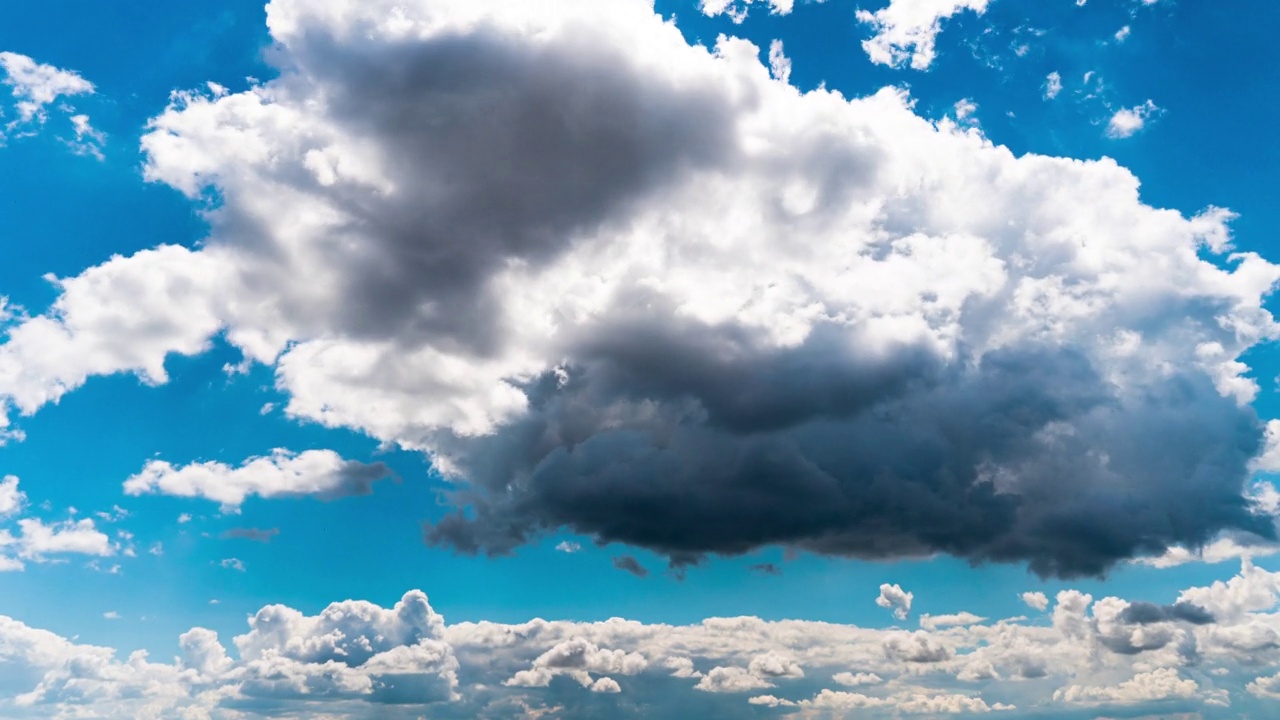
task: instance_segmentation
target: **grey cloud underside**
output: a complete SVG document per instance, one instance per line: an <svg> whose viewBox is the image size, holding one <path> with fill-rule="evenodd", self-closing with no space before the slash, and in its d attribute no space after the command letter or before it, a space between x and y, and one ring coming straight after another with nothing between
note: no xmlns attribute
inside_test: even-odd
<svg viewBox="0 0 1280 720"><path fill-rule="evenodd" d="M900 366L909 377L836 396L859 380L856 366L799 357L775 364L791 373L752 372L729 365L705 373L714 378L742 377L732 398L720 398L717 380L701 384L710 399L694 395L687 378L715 361L705 355L687 363L669 346L650 351L668 361L640 364L628 358L586 367L560 387L549 387L517 429L464 445L476 492L461 495L474 514L454 513L429 532L429 539L468 551L507 552L541 531L566 526L604 541L648 547L683 562L707 553L740 554L774 543L851 557L884 558L944 552L976 561L1027 561L1038 574L1067 576L1100 574L1117 561L1177 544L1200 545L1226 526L1267 536L1274 531L1268 519L1253 515L1240 495L1249 460L1258 450L1261 430L1252 412L1219 395L1204 376L1178 377L1137 398L1118 398L1081 354L1059 348L996 352L963 366L911 372L909 359ZM623 387L689 387L683 394L627 397L612 378L642 368L650 375ZM990 466L1006 468L1011 476L984 477Z"/></svg>

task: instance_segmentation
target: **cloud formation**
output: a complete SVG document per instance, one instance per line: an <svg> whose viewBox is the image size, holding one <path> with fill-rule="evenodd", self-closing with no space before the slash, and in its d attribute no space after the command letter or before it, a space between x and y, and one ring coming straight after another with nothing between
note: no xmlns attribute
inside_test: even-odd
<svg viewBox="0 0 1280 720"><path fill-rule="evenodd" d="M0 53L0 85L8 87L12 102L0 102L0 147L9 139L34 135L48 120L50 106L57 104L57 113L65 117L74 135L62 139L73 151L102 159L102 147L105 143L105 135L91 126L89 115L77 112L72 105L59 99L95 93L94 85L75 72L39 62L25 55L6 51Z"/></svg>
<svg viewBox="0 0 1280 720"><path fill-rule="evenodd" d="M359 600L336 601L313 616L282 605L269 605L250 616L248 630L225 646L214 631L196 627L178 638L178 655L172 662L155 662L139 651L121 660L111 648L84 645L0 616L0 712L7 717L244 717L416 718L513 720L551 711L564 719L659 717L677 719L742 717L753 706L775 709L780 717L880 718L1010 712L1017 716L1131 716L1137 707L1212 719L1261 714L1280 692L1280 680L1259 670L1280 663L1280 575L1246 565L1236 577L1206 587L1188 588L1171 606L1063 591L1054 599L1051 618L984 620L962 611L939 617L966 618L962 624L940 623L919 632L792 620L769 622L753 617L711 618L689 625L647 624L618 618L592 623L540 620L514 624L471 622L447 624L419 590L408 592L390 608ZM1214 617L1182 612L1194 599Z"/></svg>
<svg viewBox="0 0 1280 720"><path fill-rule="evenodd" d="M936 39L943 21L965 10L972 11L980 15L986 11L989 0L891 0L887 6L874 12L863 9L857 11L857 20L871 26L875 33L872 38L863 41L862 46L873 63L897 67L908 65L915 70L927 70L934 60Z"/></svg>
<svg viewBox="0 0 1280 720"><path fill-rule="evenodd" d="M279 77L241 92L180 93L144 137L147 176L208 205L212 235L198 251L169 246L114 260L59 282L62 293L51 312L17 324L0 350L0 392L11 409L29 414L96 375L127 371L163 383L166 355L201 353L218 332L252 361L273 365L290 415L421 450L456 484L456 512L430 530L427 539L469 552L502 553L558 528L662 552L676 565L776 544L847 557L890 558L947 553L975 561L1025 562L1042 575L1100 574L1119 561L1207 543L1224 531L1273 536L1274 523L1242 494L1263 429L1249 403L1257 388L1240 356L1277 330L1263 303L1280 271L1256 254L1231 252L1228 211L1212 208L1191 218L1142 204L1135 176L1111 162L1014 155L971 130L920 118L897 89L851 100L824 89L803 93L774 78L753 44L727 37L710 49L690 45L644 1L567 1L550 8L503 0L341 3L277 0L267 8ZM213 496L224 484L187 482L191 469L159 465L130 480L132 492L157 491L165 478L189 495ZM233 477L232 468L197 469L203 477ZM234 508L250 490L214 498Z"/></svg>
<svg viewBox="0 0 1280 720"><path fill-rule="evenodd" d="M367 464L346 460L331 450L308 450L299 454L278 448L268 457L250 458L237 468L213 461L177 466L162 460L149 460L141 471L124 482L123 491L129 495L161 494L178 497L198 497L218 502L223 512L236 512L249 496L268 498L310 496L328 499L371 494L373 483L390 475L389 469L382 463Z"/></svg>

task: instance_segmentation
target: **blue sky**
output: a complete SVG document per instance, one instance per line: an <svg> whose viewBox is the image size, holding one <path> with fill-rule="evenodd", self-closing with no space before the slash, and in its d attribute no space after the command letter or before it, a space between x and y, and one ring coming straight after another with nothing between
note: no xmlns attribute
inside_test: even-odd
<svg viewBox="0 0 1280 720"><path fill-rule="evenodd" d="M0 479L0 664L0 717L698 717L1271 717L1280 703L1280 545L1275 544L1280 441L1273 290L1280 157L1268 133L1280 9L1165 0L733 0L271 2L17 5L0 20Z"/></svg>

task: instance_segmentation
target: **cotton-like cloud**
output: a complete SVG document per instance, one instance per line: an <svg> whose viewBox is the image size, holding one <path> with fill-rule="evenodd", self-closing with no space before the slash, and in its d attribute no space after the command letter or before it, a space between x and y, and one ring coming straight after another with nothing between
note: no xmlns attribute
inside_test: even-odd
<svg viewBox="0 0 1280 720"><path fill-rule="evenodd" d="M106 142L106 135L93 126L88 115L77 111L65 98L94 94L94 85L75 72L39 62L27 56L12 52L0 52L0 85L8 89L12 101L0 100L0 147L9 139L34 135L48 122L51 106L55 115L65 120L68 133L60 138L73 152L103 159L102 150ZM0 307L0 317L4 316L3 307Z"/></svg>
<svg viewBox="0 0 1280 720"><path fill-rule="evenodd" d="M21 511L26 505L26 495L18 488L19 478L12 476L5 476L0 482L0 519L9 517Z"/></svg>
<svg viewBox="0 0 1280 720"><path fill-rule="evenodd" d="M875 33L873 37L861 43L873 63L899 67L909 63L913 69L927 70L935 57L935 43L943 21L965 10L972 11L980 15L985 12L989 0L890 0L888 6L876 11L858 10L857 17L860 22L871 25Z"/></svg>
<svg viewBox="0 0 1280 720"><path fill-rule="evenodd" d="M235 512L248 497L257 496L265 498L294 497L311 495L326 499L370 494L373 483L389 476L389 469L381 463L367 464L346 460L331 450L310 450L298 454L278 449L268 457L251 458L236 468L217 462L194 463L179 467L162 460L150 460L139 473L127 479L123 487L127 495L161 494L179 497L199 497L218 502L224 512Z"/></svg>
<svg viewBox="0 0 1280 720"><path fill-rule="evenodd" d="M15 543L20 557L41 562L49 555L68 554L78 554L102 557L114 555L115 548L107 535L99 531L91 519L69 520L48 524L36 518L23 518L17 522L21 532Z"/></svg>
<svg viewBox="0 0 1280 720"><path fill-rule="evenodd" d="M502 0L343 3L277 0L267 10L281 76L242 92L180 93L144 137L147 177L220 204L207 212L212 234L197 251L169 246L116 259L59 282L62 293L49 313L18 323L0 349L0 393L14 412L31 413L95 376L127 371L163 383L166 355L201 353L218 332L252 361L273 365L288 415L423 451L455 483L457 512L429 530L428 540L471 552L502 553L557 529L661 552L677 565L777 544L839 556L890 558L947 553L975 561L1025 561L1041 575L1100 574L1120 560L1205 544L1225 532L1275 534L1242 493L1263 432L1249 401L1257 388L1240 356L1277 331L1262 303L1280 273L1260 256L1229 252L1231 212L1214 208L1192 218L1141 204L1136 177L1111 162L1014 155L972 131L919 118L896 89L851 101L824 89L804 93L773 78L753 45L728 37L711 49L693 46L641 0L531 4Z"/></svg>
<svg viewBox="0 0 1280 720"><path fill-rule="evenodd" d="M905 620L910 613L914 594L903 590L898 584L885 584L880 585L879 595L876 599L876 604L881 607L892 611L895 618Z"/></svg>
<svg viewBox="0 0 1280 720"><path fill-rule="evenodd" d="M1044 88L1044 99L1049 100L1055 99L1059 95L1063 88L1061 74L1056 71L1052 71L1046 77Z"/></svg>
<svg viewBox="0 0 1280 720"><path fill-rule="evenodd" d="M0 53L0 68L4 73L4 78L0 82L8 86L15 101L19 119L13 122L20 124L43 120L46 107L57 101L59 97L92 93L95 87L77 73L38 62L27 56L8 51ZM16 126L11 124L10 129Z"/></svg>
<svg viewBox="0 0 1280 720"><path fill-rule="evenodd" d="M235 657L213 631L197 627L179 637L173 662L152 662L141 652L122 659L110 648L83 645L0 616L0 688L12 699L3 709L13 717L218 717L240 711L248 717L326 716L338 718L400 718L399 708L412 707L406 717L511 719L526 717L529 710L556 708L559 718L737 717L754 705L836 718L878 718L1008 712L1024 715L1134 715L1149 707L1225 718L1251 712L1249 706L1222 705L1280 694L1280 681L1257 670L1280 662L1280 642L1245 642L1280 630L1276 593L1255 590L1280 586L1280 574L1246 566L1240 575L1208 587L1188 588L1172 607L1115 598L1094 599L1073 590L1058 594L1053 625L1012 619L910 632L807 621L765 621L754 617L712 618L689 625L647 624L618 618L592 623L536 620L515 624L476 622L446 624L420 591L410 591L391 607L353 600L333 603L315 615L272 604L251 615L247 632L234 638ZM1176 608L1189 597L1236 597L1237 612L1222 612L1203 623L1187 622ZM1137 650L1114 642L1126 632Z"/></svg>
<svg viewBox="0 0 1280 720"><path fill-rule="evenodd" d="M1147 120L1161 110L1150 100L1148 100L1143 104L1129 108L1123 108L1115 112L1108 122L1106 133L1108 137L1115 139L1122 139L1130 137L1144 129Z"/></svg>
<svg viewBox="0 0 1280 720"><path fill-rule="evenodd" d="M1032 608L1043 612L1048 608L1049 601L1045 594L1037 591L1025 592L1020 595L1020 599L1027 605Z"/></svg>
<svg viewBox="0 0 1280 720"><path fill-rule="evenodd" d="M747 17L750 7L758 2L763 5L767 4L772 14L781 15L789 14L794 8L795 0L699 0L700 8L704 15L710 16L727 15L736 23L742 23Z"/></svg>

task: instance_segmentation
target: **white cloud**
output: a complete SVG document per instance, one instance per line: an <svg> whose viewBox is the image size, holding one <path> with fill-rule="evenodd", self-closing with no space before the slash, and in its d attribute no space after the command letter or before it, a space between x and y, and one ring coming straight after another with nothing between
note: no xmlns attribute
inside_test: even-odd
<svg viewBox="0 0 1280 720"><path fill-rule="evenodd" d="M711 49L691 46L646 3L570 1L548 5L481 0L342 3L275 0L267 13L282 76L242 92L179 93L145 136L146 174L199 200L216 192L210 237L197 251L168 246L113 260L58 283L62 294L50 312L18 322L0 350L0 394L13 415L33 412L98 375L128 372L162 383L166 355L201 353L219 332L251 361L272 365L290 417L351 429L428 454L440 470L477 491L476 513L450 517L431 537L470 550L505 551L565 522L595 541L629 543L686 556L785 541L835 554L878 557L958 552L971 559L1029 560L1038 573L1096 573L1157 543L1193 545L1252 520L1233 508L1256 434L1240 401L1254 388L1239 357L1277 330L1262 301L1279 273L1256 254L1201 257L1229 236L1228 215L1214 209L1194 219L1141 204L1137 178L1116 164L1013 154L978 136L920 118L897 89L850 101L824 89L806 93L774 79L753 45L728 37ZM932 52L907 2L882 10L887 46L914 58ZM500 49L493 63L467 63L478 86L530 88L530 93L475 93L427 56ZM578 517L551 488L581 475L600 479L591 517ZM632 493L642 486L681 514L633 516ZM1194 499L1180 491L1211 457L1222 468ZM406 132L400 119L438 110L442 133ZM921 482L871 483L860 462L892 468ZM1065 538L1052 528L1082 525L1108 534L1107 544ZM1016 434L995 447L967 430L987 421ZM745 467L762 470L765 492L740 493ZM371 57L407 70L369 83ZM961 6L921 10L926 31ZM833 512L830 524L796 538L795 527ZM1151 511L1117 518L1121 496ZM896 508L869 524L854 507ZM601 517L627 512L625 537ZM475 109L511 121L475 123ZM866 439L857 449L830 439L851 435Z"/></svg>
<svg viewBox="0 0 1280 720"><path fill-rule="evenodd" d="M718 693L740 693L758 689L774 687L774 683L767 679L760 677L741 667L728 666L730 667L715 667L708 671L698 682L695 689L707 692Z"/></svg>
<svg viewBox="0 0 1280 720"><path fill-rule="evenodd" d="M245 572L246 569L243 561L237 558L226 558L219 561L219 565L224 569L234 570L240 572Z"/></svg>
<svg viewBox="0 0 1280 720"><path fill-rule="evenodd" d="M92 519L70 520L49 524L34 518L23 518L17 522L22 534L17 540L18 555L22 558L39 562L46 560L48 555L79 554L103 557L114 555L116 550L109 537L97 529Z"/></svg>
<svg viewBox="0 0 1280 720"><path fill-rule="evenodd" d="M794 8L795 0L699 0L701 10L705 15L713 17L724 14L728 16L736 23L742 23L746 18L751 6L757 3L768 5L771 13L778 15L788 15Z"/></svg>
<svg viewBox="0 0 1280 720"><path fill-rule="evenodd" d="M1044 611L1048 608L1049 600L1043 592L1033 591L1029 592L1025 592L1020 595L1021 600L1027 605L1032 608L1039 611Z"/></svg>
<svg viewBox="0 0 1280 720"><path fill-rule="evenodd" d="M26 505L26 495L18 489L19 478L9 475L0 480L0 519L9 517L23 510Z"/></svg>
<svg viewBox="0 0 1280 720"><path fill-rule="evenodd" d="M1130 137L1144 129L1147 121L1160 110L1150 99L1144 103L1130 108L1123 108L1117 111L1109 120L1106 133L1108 137L1115 139L1122 139Z"/></svg>
<svg viewBox="0 0 1280 720"><path fill-rule="evenodd" d="M792 62L785 54L782 41L776 39L771 42L768 56L771 76L782 83L789 83L792 66Z"/></svg>
<svg viewBox="0 0 1280 720"><path fill-rule="evenodd" d="M1071 685L1055 692L1054 699L1062 702L1086 704L1130 704L1193 697L1200 688L1194 680L1181 678L1175 668L1161 668L1138 674L1130 679L1113 686L1095 686Z"/></svg>
<svg viewBox="0 0 1280 720"><path fill-rule="evenodd" d="M1114 34L1114 38L1117 42L1122 43L1131 35L1131 29L1129 25L1125 25L1118 31Z"/></svg>
<svg viewBox="0 0 1280 720"><path fill-rule="evenodd" d="M1249 693L1259 698L1280 699L1280 672L1275 675L1259 677L1247 685L1247 689Z"/></svg>
<svg viewBox="0 0 1280 720"><path fill-rule="evenodd" d="M250 458L237 468L213 461L179 466L160 460L150 460L140 472L125 481L123 488L127 495L161 494L179 497L200 497L220 503L223 512L236 512L248 497L276 498L312 495L324 498L331 498L370 493L373 482L387 476L388 470L380 464L370 465L346 460L331 450L309 450L299 454L277 448L269 457Z"/></svg>
<svg viewBox="0 0 1280 720"><path fill-rule="evenodd" d="M857 673L841 672L832 676L832 680L838 684L848 686L857 686L879 684L884 682L880 676L873 673Z"/></svg>
<svg viewBox="0 0 1280 720"><path fill-rule="evenodd" d="M916 70L927 70L935 58L935 42L943 21L965 10L984 14L989 0L891 0L888 6L875 12L860 9L857 13L858 20L873 27L875 35L861 44L873 63L899 67L908 63Z"/></svg>
<svg viewBox="0 0 1280 720"><path fill-rule="evenodd" d="M6 667L5 683L35 716L134 717L184 717L183 712L227 713L250 702L268 702L276 714L379 716L383 703L427 704L427 715L474 717L490 702L506 699L555 701L570 715L588 707L593 693L628 695L616 717L666 717L665 709L691 707L694 693L727 715L751 705L880 718L998 712L1020 707L1045 711L1044 688L1057 688L1052 700L1064 711L1112 704L1136 707L1173 700L1210 706L1227 701L1225 688L1236 687L1267 699L1280 691L1280 678L1258 675L1257 668L1280 664L1279 574L1246 566L1239 577L1204 588L1188 588L1182 595L1214 613L1214 620L1198 625L1148 614L1125 620L1137 603L1067 591L1060 593L1052 627L1016 619L911 632L807 621L766 621L751 617L711 618L689 625L647 624L618 618L592 623L534 620L519 625L485 622L446 624L419 591L408 592L390 609L362 601L338 601L314 616L280 605L266 606L250 617L248 632L233 639L239 657L232 658L213 631L197 628L179 637L180 656L171 664L152 663L139 653L120 661L110 649L80 645L0 616L0 660ZM869 688L864 692L813 689L813 678L829 677L837 685ZM567 688L552 685L558 675L574 682ZM1179 671L1193 658L1195 673ZM1212 677L1213 688L1191 678ZM619 677L636 677L638 682L619 684ZM667 678L654 687L644 678Z"/></svg>
<svg viewBox="0 0 1280 720"><path fill-rule="evenodd" d="M983 622L987 619L969 612L959 612L961 613L936 615L924 614L919 617L919 625L926 630L934 630L940 628L958 626L971 625Z"/></svg>
<svg viewBox="0 0 1280 720"><path fill-rule="evenodd" d="M11 52L0 52L0 67L4 72L3 84L9 86L17 103L18 123L43 122L46 108L60 97L93 93L95 87L76 73L38 62L27 56ZM10 124L10 130L16 125Z"/></svg>
<svg viewBox="0 0 1280 720"><path fill-rule="evenodd" d="M914 594L903 590L898 584L881 584L879 595L876 599L876 604L881 607L892 611L895 618L899 620L905 620L910 613Z"/></svg>
<svg viewBox="0 0 1280 720"><path fill-rule="evenodd" d="M1055 98L1059 95L1063 88L1061 75L1056 71L1052 71L1046 77L1044 88L1044 99L1051 100Z"/></svg>
<svg viewBox="0 0 1280 720"><path fill-rule="evenodd" d="M579 543L572 541L562 541L555 546L556 551L571 554L581 551L581 546Z"/></svg>

